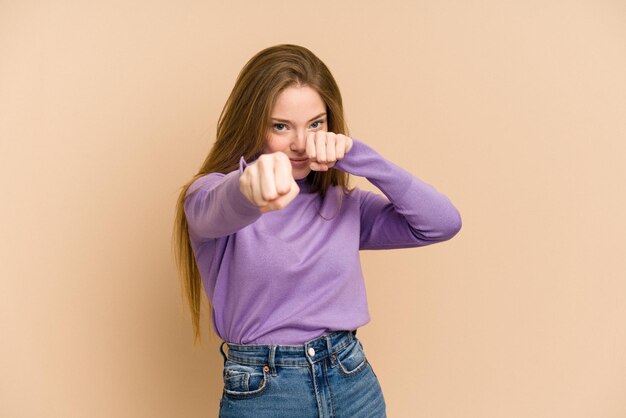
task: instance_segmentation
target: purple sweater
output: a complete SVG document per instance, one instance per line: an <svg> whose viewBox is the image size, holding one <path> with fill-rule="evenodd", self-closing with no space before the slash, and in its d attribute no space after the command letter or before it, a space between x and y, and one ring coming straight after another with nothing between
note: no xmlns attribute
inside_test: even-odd
<svg viewBox="0 0 626 418"><path fill-rule="evenodd" d="M213 326L223 341L240 344L301 344L334 330L353 330L370 322L365 288L358 250L405 248L429 245L452 238L461 228L460 214L447 197L428 184L385 159L365 143L353 138L353 147L334 167L351 174L365 177L382 191L385 196L356 188L350 195L343 194L340 187L331 187L323 200L318 193L312 193L306 178L296 181L301 190L297 197L284 209L263 213L239 191L239 177L247 165L242 157L239 169L227 174L211 173L196 180L187 191L184 208L188 223L191 242L204 287L213 309Z"/></svg>

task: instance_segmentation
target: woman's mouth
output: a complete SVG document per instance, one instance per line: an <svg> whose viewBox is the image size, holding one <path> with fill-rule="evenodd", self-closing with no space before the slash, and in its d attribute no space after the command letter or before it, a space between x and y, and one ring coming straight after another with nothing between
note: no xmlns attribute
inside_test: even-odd
<svg viewBox="0 0 626 418"><path fill-rule="evenodd" d="M299 168L301 168L307 166L309 162L308 158L304 158L300 159L290 159L292 166Z"/></svg>

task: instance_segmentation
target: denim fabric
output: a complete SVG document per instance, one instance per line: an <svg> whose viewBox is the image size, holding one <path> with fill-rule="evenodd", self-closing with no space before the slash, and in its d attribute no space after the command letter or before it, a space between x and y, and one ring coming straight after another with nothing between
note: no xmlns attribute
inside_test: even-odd
<svg viewBox="0 0 626 418"><path fill-rule="evenodd" d="M302 345L241 345L224 342L219 347L224 360L223 377L224 384L219 413L219 418L243 418L247 417L264 418L386 418L386 405L378 379L364 352L361 341L356 338L356 331L335 331L309 341ZM222 350L225 343L228 347L228 355Z"/></svg>

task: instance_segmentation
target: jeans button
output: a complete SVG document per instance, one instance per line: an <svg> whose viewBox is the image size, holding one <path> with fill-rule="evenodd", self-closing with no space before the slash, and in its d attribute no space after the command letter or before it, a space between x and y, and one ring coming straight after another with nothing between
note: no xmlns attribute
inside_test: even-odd
<svg viewBox="0 0 626 418"><path fill-rule="evenodd" d="M308 350L308 354L311 356L314 356L315 355L315 351L311 346Z"/></svg>

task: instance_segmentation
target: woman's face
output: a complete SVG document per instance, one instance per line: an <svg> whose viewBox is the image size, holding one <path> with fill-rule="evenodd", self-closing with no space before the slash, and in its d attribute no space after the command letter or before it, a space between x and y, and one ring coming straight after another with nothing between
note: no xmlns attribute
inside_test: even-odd
<svg viewBox="0 0 626 418"><path fill-rule="evenodd" d="M307 176L311 171L306 153L306 137L309 132L316 131L327 131L328 127L327 122L326 107L320 95L312 87L296 85L284 89L279 95L270 116L271 120L264 153L283 152L289 157L292 167L292 173L295 179L301 179Z"/></svg>

